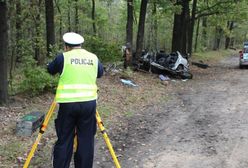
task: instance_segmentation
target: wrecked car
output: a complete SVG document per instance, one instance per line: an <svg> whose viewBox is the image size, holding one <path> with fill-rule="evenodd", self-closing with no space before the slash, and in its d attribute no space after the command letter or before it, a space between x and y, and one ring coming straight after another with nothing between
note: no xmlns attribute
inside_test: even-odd
<svg viewBox="0 0 248 168"><path fill-rule="evenodd" d="M141 69L152 72L152 73L161 74L167 74L174 77L178 77L184 79L192 79L193 75L190 73L189 69L188 56L183 56L180 52L176 51L178 52L173 52L169 54L165 54L164 52L156 52L158 53L147 52L142 54L141 60L138 66Z"/></svg>

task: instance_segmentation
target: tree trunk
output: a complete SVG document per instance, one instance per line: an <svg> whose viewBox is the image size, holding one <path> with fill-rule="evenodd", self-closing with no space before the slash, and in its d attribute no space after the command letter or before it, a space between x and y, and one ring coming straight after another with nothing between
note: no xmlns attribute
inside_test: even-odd
<svg viewBox="0 0 248 168"><path fill-rule="evenodd" d="M96 26L95 13L95 0L92 0L92 21L93 33L95 37L97 34Z"/></svg>
<svg viewBox="0 0 248 168"><path fill-rule="evenodd" d="M226 49L228 49L230 45L231 39L230 35L231 37L231 33L233 29L234 22L232 21L228 21L227 23L227 27L229 31L229 35L226 35L225 48Z"/></svg>
<svg viewBox="0 0 248 168"><path fill-rule="evenodd" d="M173 30L172 45L172 52L181 51L182 49L182 41L181 39L182 35L182 31L181 33L182 29L180 27L181 23L182 25L181 20L181 15L175 14L174 15L174 19Z"/></svg>
<svg viewBox="0 0 248 168"><path fill-rule="evenodd" d="M207 45L207 17L204 17L202 20L202 28L203 26L202 31L202 43L204 48L205 48L209 47Z"/></svg>
<svg viewBox="0 0 248 168"><path fill-rule="evenodd" d="M78 7L78 0L75 0L75 26L74 31L78 33L79 33L79 20Z"/></svg>
<svg viewBox="0 0 248 168"><path fill-rule="evenodd" d="M198 39L199 33L200 19L198 19L197 24L196 32L195 39L194 51L197 51Z"/></svg>
<svg viewBox="0 0 248 168"><path fill-rule="evenodd" d="M153 9L152 13L153 17L153 26L152 24L153 28L153 41L154 47L153 47L157 52L159 48L158 45L158 26L157 11L157 1L155 0L153 3Z"/></svg>
<svg viewBox="0 0 248 168"><path fill-rule="evenodd" d="M135 56L138 60L141 57L142 53L143 44L144 38L145 22L146 18L146 12L147 8L148 0L142 0L141 2L140 15L139 20L138 31L136 45L136 54Z"/></svg>
<svg viewBox="0 0 248 168"><path fill-rule="evenodd" d="M219 50L220 49L220 45L221 39L223 33L223 29L219 26L217 26L216 29L215 36L215 40L213 48L213 50Z"/></svg>
<svg viewBox="0 0 248 168"><path fill-rule="evenodd" d="M223 34L223 30L220 26L218 30L217 43L217 49L219 50L221 46L221 39Z"/></svg>
<svg viewBox="0 0 248 168"><path fill-rule="evenodd" d="M33 42L34 54L34 58L37 62L38 65L41 65L43 61L43 57L40 52L40 46L41 30L41 26L40 28L41 22L40 9L41 1L43 0L39 0L38 2L35 0L31 0L30 7L31 12L33 19L33 23L34 23L33 27L34 31L34 38L32 38Z"/></svg>
<svg viewBox="0 0 248 168"><path fill-rule="evenodd" d="M127 68L127 66L131 65L132 56L133 36L133 0L128 0L127 3L127 15L126 32L126 47L129 48L129 53L128 51L126 52L125 50L124 57L124 68Z"/></svg>
<svg viewBox="0 0 248 168"><path fill-rule="evenodd" d="M189 26L188 37L188 52L191 56L192 52L192 49L193 37L195 22L195 17L197 4L197 0L193 0L192 13L190 20Z"/></svg>
<svg viewBox="0 0 248 168"><path fill-rule="evenodd" d="M203 26L202 31L202 40L203 48L206 49L208 48L207 39L207 17L205 17L207 16L203 17L202 22L202 28ZM208 0L204 0L204 3L207 4L208 2Z"/></svg>
<svg viewBox="0 0 248 168"><path fill-rule="evenodd" d="M230 41L230 36L228 35L226 35L225 40L225 49L228 49ZM227 28L229 31L230 27L230 21L227 21Z"/></svg>
<svg viewBox="0 0 248 168"><path fill-rule="evenodd" d="M177 3L177 5L181 5L182 6L182 10L181 14L175 14L174 17L173 37L172 42L172 52L180 51L183 55L187 54L188 35L188 31L189 19L190 16L189 11L189 0L186 0L182 1L178 0Z"/></svg>
<svg viewBox="0 0 248 168"><path fill-rule="evenodd" d="M248 39L246 38L248 34L248 32L246 30L243 34L243 39L241 40L246 41Z"/></svg>
<svg viewBox="0 0 248 168"><path fill-rule="evenodd" d="M230 45L229 46L233 48L234 48L234 46L235 40L233 36L230 40Z"/></svg>
<svg viewBox="0 0 248 168"><path fill-rule="evenodd" d="M182 45L183 43L182 48L182 54L187 55L188 53L188 38L189 38L188 36L190 20L190 16L189 1L191 0L184 0L183 3L183 16L182 14L181 19L183 24L182 33Z"/></svg>
<svg viewBox="0 0 248 168"><path fill-rule="evenodd" d="M22 19L21 8L21 4L20 0L16 0L16 22L15 26L16 30L16 51L15 64L16 62L20 63L21 61L21 43L20 41L22 37L22 29L21 31L22 23Z"/></svg>
<svg viewBox="0 0 248 168"><path fill-rule="evenodd" d="M40 43L39 39L41 35L40 24L41 19L40 15L40 11L38 11L35 18L35 24L34 22L35 28L35 44L34 42L35 46L34 44L35 50L35 60L36 60L38 65L41 65L42 64L42 60L41 56L42 57L40 53L40 49L39 45L40 47L39 41ZM41 5L37 5L36 8L38 9L37 7ZM40 3L40 0L39 1Z"/></svg>
<svg viewBox="0 0 248 168"><path fill-rule="evenodd" d="M68 0L68 10L67 14L68 22L68 32L71 32L71 0Z"/></svg>
<svg viewBox="0 0 248 168"><path fill-rule="evenodd" d="M130 43L131 47L132 46L133 40L133 0L128 0L127 5L127 18L126 33L126 43Z"/></svg>
<svg viewBox="0 0 248 168"><path fill-rule="evenodd" d="M53 0L45 0L46 16L46 30L47 46L47 55L48 57L51 53L53 45L54 47L55 41L55 33L54 16L54 7Z"/></svg>
<svg viewBox="0 0 248 168"><path fill-rule="evenodd" d="M7 19L7 8L6 1L0 1L0 9L1 13L0 18L0 56L0 104L7 103L8 101L8 81L7 77L8 71L7 64L8 66L7 59L7 53L8 39L7 32L8 34Z"/></svg>
<svg viewBox="0 0 248 168"><path fill-rule="evenodd" d="M57 8L59 15L59 43L60 45L58 46L62 47L62 44L61 46L62 43L61 44L62 39L62 15L60 7L56 0L55 0L55 4Z"/></svg>

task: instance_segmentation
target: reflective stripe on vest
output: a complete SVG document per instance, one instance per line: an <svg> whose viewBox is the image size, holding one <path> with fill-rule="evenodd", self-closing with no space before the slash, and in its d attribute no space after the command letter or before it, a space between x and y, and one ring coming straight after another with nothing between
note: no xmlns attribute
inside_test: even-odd
<svg viewBox="0 0 248 168"><path fill-rule="evenodd" d="M97 88L97 86L95 85L81 84L65 84L63 85L59 85L57 89L91 89L96 90Z"/></svg>
<svg viewBox="0 0 248 168"><path fill-rule="evenodd" d="M73 49L73 50L63 53L64 57L64 66L63 71L60 77L59 82L57 89L56 96L56 100L58 103L75 102L82 102L86 101L95 100L97 97L97 89L96 80L97 76L98 58L93 54L83 49Z"/></svg>
<svg viewBox="0 0 248 168"><path fill-rule="evenodd" d="M68 98L66 99L71 98L76 98L85 97L89 97L96 96L96 93L93 91L89 92L91 91L86 92L85 90L84 92L74 93L65 93L57 94L57 97L60 98Z"/></svg>

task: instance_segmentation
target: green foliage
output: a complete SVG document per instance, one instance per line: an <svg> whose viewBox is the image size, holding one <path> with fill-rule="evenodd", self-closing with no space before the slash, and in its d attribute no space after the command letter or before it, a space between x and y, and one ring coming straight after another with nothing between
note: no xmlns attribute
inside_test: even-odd
<svg viewBox="0 0 248 168"><path fill-rule="evenodd" d="M96 54L101 61L104 62L113 62L121 60L121 49L120 47L121 45L111 43L107 43L107 42L99 38L92 36L85 36L86 40L85 41L85 45L84 47L88 50Z"/></svg>
<svg viewBox="0 0 248 168"><path fill-rule="evenodd" d="M25 92L33 96L38 95L38 94L47 90L54 90L55 86L57 85L57 81L58 79L53 77L47 73L45 68L39 67L30 67L30 66L24 69L24 74L25 78L20 85L20 90L23 92Z"/></svg>
<svg viewBox="0 0 248 168"><path fill-rule="evenodd" d="M52 58L53 60L54 58L58 53L63 53L64 52L63 49L64 48L62 48L57 44L53 45L50 45L51 52L49 54L48 58L47 58L50 62Z"/></svg>
<svg viewBox="0 0 248 168"><path fill-rule="evenodd" d="M33 53L33 48L29 46L33 46L31 45L33 44L31 40L27 40L23 39L19 41L20 53L17 53L17 54L21 59L20 61L25 64L23 65L26 66L26 64L31 64L35 63L35 61L32 57Z"/></svg>

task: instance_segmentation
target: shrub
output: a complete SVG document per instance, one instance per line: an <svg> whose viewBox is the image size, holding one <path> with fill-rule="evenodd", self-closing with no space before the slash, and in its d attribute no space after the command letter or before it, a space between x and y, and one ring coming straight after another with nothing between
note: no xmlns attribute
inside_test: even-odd
<svg viewBox="0 0 248 168"><path fill-rule="evenodd" d="M121 49L120 45L116 44L108 43L99 38L92 36L85 36L86 40L85 41L84 47L91 52L95 53L102 62L113 62L120 61L122 58L121 53Z"/></svg>
<svg viewBox="0 0 248 168"><path fill-rule="evenodd" d="M21 91L24 92L28 93L32 96L38 95L39 93L49 90L55 91L54 90L57 84L58 79L57 77L55 78L46 72L46 69L41 67L37 67L33 68L34 67L29 67L24 69L24 75L25 77L23 81L21 82L20 87Z"/></svg>

